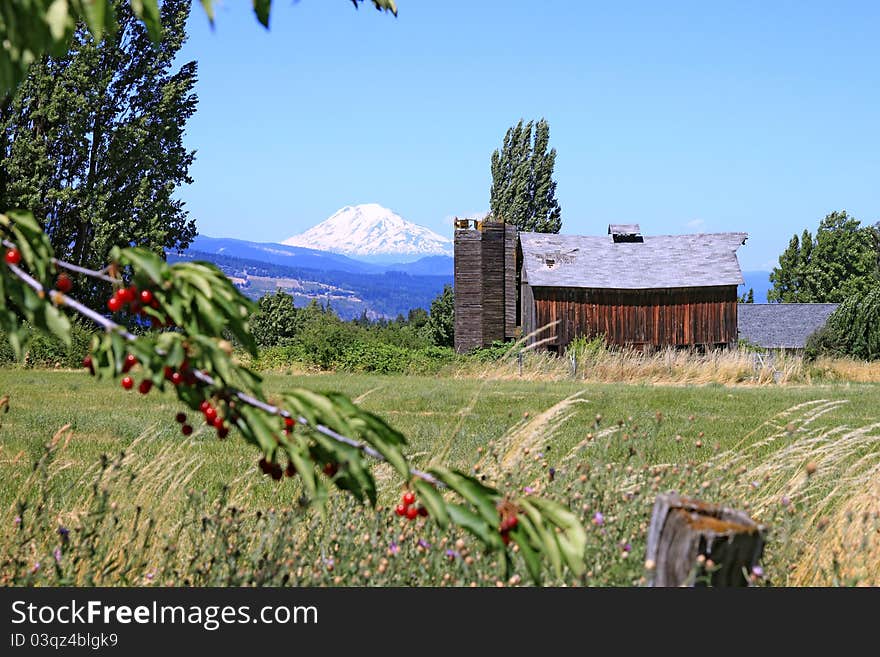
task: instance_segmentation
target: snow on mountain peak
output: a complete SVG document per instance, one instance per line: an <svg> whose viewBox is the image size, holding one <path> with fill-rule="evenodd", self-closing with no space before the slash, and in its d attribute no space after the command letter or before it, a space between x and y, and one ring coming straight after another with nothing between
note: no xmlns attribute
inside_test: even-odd
<svg viewBox="0 0 880 657"><path fill-rule="evenodd" d="M284 240L282 244L309 248L352 256L369 256L402 255L411 256L452 255L452 240L426 228L407 221L392 211L376 203L371 203L344 207L322 222L302 233Z"/></svg>

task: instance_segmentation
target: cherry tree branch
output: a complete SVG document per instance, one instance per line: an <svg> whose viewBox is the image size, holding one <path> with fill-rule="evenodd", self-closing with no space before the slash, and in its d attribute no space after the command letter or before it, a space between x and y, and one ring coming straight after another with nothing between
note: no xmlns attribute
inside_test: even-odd
<svg viewBox="0 0 880 657"><path fill-rule="evenodd" d="M306 427L339 442L355 448L374 459L385 462L385 458L379 451L360 441L344 436L321 424L313 425L304 417L293 415L289 411L262 401L242 391L232 388L226 390L243 403L273 415L289 418ZM119 324L97 312L68 295L55 290L50 290L51 299L56 305L69 307L91 320L109 332L116 331L128 341L134 341L138 338ZM46 291L40 283L16 265L7 264L11 272L26 284L40 294L45 295ZM410 467L410 475L423 480L437 487L446 487L443 483L428 473ZM194 370L194 377L206 385L211 386L217 385L215 379L202 370ZM103 277L100 273L92 270L80 272L95 277Z"/></svg>

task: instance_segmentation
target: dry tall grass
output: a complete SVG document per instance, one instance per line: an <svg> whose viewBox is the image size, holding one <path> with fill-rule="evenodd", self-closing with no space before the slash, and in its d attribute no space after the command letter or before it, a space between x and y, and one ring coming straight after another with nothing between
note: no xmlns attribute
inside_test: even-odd
<svg viewBox="0 0 880 657"><path fill-rule="evenodd" d="M452 372L453 377L498 380L548 381L569 380L603 383L635 383L663 385L700 385L711 384L756 386L818 383L847 381L867 383L880 382L880 362L871 363L846 359L821 359L809 363L800 355L781 351L764 355L747 349L719 349L701 352L669 348L651 352L645 352L629 348L611 349L589 347L569 350L562 357L544 351L524 350L521 361L518 356L519 348L514 346L505 357L493 362L468 362L458 365Z"/></svg>

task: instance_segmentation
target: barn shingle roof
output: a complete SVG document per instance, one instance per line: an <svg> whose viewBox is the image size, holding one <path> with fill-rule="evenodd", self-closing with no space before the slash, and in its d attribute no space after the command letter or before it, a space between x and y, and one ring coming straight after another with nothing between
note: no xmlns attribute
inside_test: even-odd
<svg viewBox="0 0 880 657"><path fill-rule="evenodd" d="M795 349L804 348L810 335L825 325L830 315L840 305L835 303L781 303L777 304L738 304L738 324L739 338L764 348L790 348Z"/></svg>
<svg viewBox="0 0 880 657"><path fill-rule="evenodd" d="M524 232L519 234L523 257L524 280L534 287L558 287L624 289L651 289L739 285L745 282L735 253L748 237L746 233L725 233L655 236L645 236L643 242L614 242L611 236L585 236L531 233Z"/></svg>

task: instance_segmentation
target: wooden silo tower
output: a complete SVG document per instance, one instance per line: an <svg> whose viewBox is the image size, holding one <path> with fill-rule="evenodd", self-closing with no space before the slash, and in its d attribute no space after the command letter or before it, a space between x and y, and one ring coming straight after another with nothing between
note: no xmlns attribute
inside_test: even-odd
<svg viewBox="0 0 880 657"><path fill-rule="evenodd" d="M492 221L474 221L466 220L456 220L454 248L455 334L455 350L463 352L515 336L518 324L517 231L514 226Z"/></svg>

